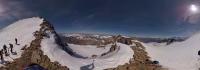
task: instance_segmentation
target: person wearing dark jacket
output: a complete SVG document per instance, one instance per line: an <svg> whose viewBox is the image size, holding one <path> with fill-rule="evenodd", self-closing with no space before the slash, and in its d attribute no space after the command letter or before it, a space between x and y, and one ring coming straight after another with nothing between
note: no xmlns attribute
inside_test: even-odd
<svg viewBox="0 0 200 70"><path fill-rule="evenodd" d="M10 44L10 52L13 53L13 44L10 43L9 46Z"/></svg>
<svg viewBox="0 0 200 70"><path fill-rule="evenodd" d="M2 62L4 61L3 54L3 49L1 49L0 52L0 58Z"/></svg>
<svg viewBox="0 0 200 70"><path fill-rule="evenodd" d="M18 45L19 45L18 42L17 38L15 38L15 44Z"/></svg>
<svg viewBox="0 0 200 70"><path fill-rule="evenodd" d="M198 54L200 57L200 51L199 49Z"/></svg>
<svg viewBox="0 0 200 70"><path fill-rule="evenodd" d="M3 49L6 57L7 56L8 56L7 46L5 45L3 45Z"/></svg>

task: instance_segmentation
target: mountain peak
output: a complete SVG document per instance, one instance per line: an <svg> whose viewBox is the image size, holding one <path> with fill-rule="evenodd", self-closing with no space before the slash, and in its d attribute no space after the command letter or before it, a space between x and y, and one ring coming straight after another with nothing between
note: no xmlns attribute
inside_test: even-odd
<svg viewBox="0 0 200 70"><path fill-rule="evenodd" d="M66 70L67 68L63 66L59 65L59 63L53 62L51 62L49 58L42 53L44 52L40 49L41 45L40 44L43 38L45 38L48 34L49 33L54 34L56 39L59 41L59 37L57 37L57 35L53 27L48 21L43 18L39 17L33 17L31 18L23 19L13 23L13 24L10 25L1 30L0 34L0 38L2 42L0 42L0 46L6 45L7 47L8 48L9 48L8 44L13 44L13 52L14 50L16 54L14 55L9 51L6 53L10 54L8 58L8 56L3 56L5 63L0 64L0 69L2 70L6 69L7 70L20 70L25 66L27 66L35 63L40 65L46 69L50 68L54 69L54 70L58 68L61 70ZM16 40L18 41L17 44L15 44ZM4 48L2 47L0 47L0 50ZM47 61L44 61L45 60ZM5 67L2 67L3 66ZM49 66L51 67L48 67Z"/></svg>

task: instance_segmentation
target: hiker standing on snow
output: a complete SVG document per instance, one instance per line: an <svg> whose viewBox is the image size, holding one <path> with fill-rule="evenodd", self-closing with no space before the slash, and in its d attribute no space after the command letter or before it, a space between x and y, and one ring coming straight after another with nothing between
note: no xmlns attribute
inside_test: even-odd
<svg viewBox="0 0 200 70"><path fill-rule="evenodd" d="M0 52L0 58L2 62L4 61L3 54L3 49L1 49Z"/></svg>
<svg viewBox="0 0 200 70"><path fill-rule="evenodd" d="M15 38L15 44L18 45L19 45L18 42L17 38Z"/></svg>
<svg viewBox="0 0 200 70"><path fill-rule="evenodd" d="M5 45L4 44L3 49L6 57L7 56L8 56L7 46Z"/></svg>
<svg viewBox="0 0 200 70"><path fill-rule="evenodd" d="M13 53L13 44L10 43L9 46L10 44L10 52Z"/></svg>

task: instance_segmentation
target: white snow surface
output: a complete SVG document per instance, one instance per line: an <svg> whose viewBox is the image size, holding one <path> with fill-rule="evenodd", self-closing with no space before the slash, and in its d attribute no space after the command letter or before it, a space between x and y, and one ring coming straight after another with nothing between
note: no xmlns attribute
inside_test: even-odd
<svg viewBox="0 0 200 70"><path fill-rule="evenodd" d="M55 42L54 34L50 34L50 38L45 38L42 40L41 47L42 45L41 49L45 52L43 53L48 56L51 60L52 61L56 61L60 63L61 65L66 66L71 70L80 70L81 67L92 64L94 59L94 70L101 70L109 68L118 67L116 66L122 65L126 63L129 63L129 60L134 57L133 56L134 52L133 51L130 47L130 46L124 44L118 43L116 44L121 47L120 48L119 50L114 52L111 54L109 54L105 57L101 57L93 59L90 58L90 59L77 58L70 55L63 50L59 48L59 47ZM81 55L90 56L92 54L96 54L100 52L100 53L105 51L101 51L101 49L95 49L94 46L85 45L85 46L70 44L68 45L76 52L81 53ZM92 53L89 53L90 52Z"/></svg>
<svg viewBox="0 0 200 70"><path fill-rule="evenodd" d="M111 44L105 46L105 48L103 47L97 48L97 46L95 45L80 45L72 44L68 44L71 49L72 49L77 53L85 57L91 57L93 55L97 55L97 56L107 52L110 50L111 46Z"/></svg>
<svg viewBox="0 0 200 70"><path fill-rule="evenodd" d="M10 43L14 45L13 51L16 51L17 53L17 55L14 55L10 54L10 57L6 57L4 56L5 61L13 61L13 59L18 58L20 57L22 52L21 48L26 45L27 45L28 48L32 40L36 39L35 38L33 35L33 34L35 31L40 29L40 26L39 26L43 21L43 19L36 17L32 17L34 18L31 18L20 20L6 27L1 30L0 31L0 49L2 49L4 44L9 48L10 47L9 44ZM15 38L19 39L18 40L18 43L21 45L15 45ZM1 64L0 64L1 67L3 65ZM10 50L9 51L10 53Z"/></svg>
<svg viewBox="0 0 200 70"><path fill-rule="evenodd" d="M200 68L200 56L198 56L198 52L200 49L200 34L197 34L182 42L176 42L169 45L165 45L164 43L152 43L142 44L146 46L146 49L150 57L154 60L158 60L162 66L163 65L165 68L169 68L169 70L200 70L197 68Z"/></svg>

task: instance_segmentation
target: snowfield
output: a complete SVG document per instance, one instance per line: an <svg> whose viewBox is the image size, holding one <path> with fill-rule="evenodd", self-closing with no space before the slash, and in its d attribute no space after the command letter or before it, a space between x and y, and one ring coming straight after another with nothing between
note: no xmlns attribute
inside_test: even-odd
<svg viewBox="0 0 200 70"><path fill-rule="evenodd" d="M169 70L199 70L200 66L200 56L198 56L198 52L200 49L200 34L197 34L182 42L176 42L169 45L166 45L162 43L152 43L142 44L146 46L146 49L150 57L154 60L158 60L160 63L162 65L167 68L169 68Z"/></svg>
<svg viewBox="0 0 200 70"><path fill-rule="evenodd" d="M71 49L74 49L72 50L76 52L76 53L81 55L85 57L91 57L93 55L100 55L110 50L111 46L111 43L110 45L106 45L104 49L103 47L97 48L97 46L95 45L78 45L72 44L68 44Z"/></svg>
<svg viewBox="0 0 200 70"><path fill-rule="evenodd" d="M61 49L59 47L55 42L54 34L50 34L50 38L45 38L43 39L41 45L42 45L41 49L45 52L43 53L48 56L51 60L52 61L56 61L63 65L63 66L67 66L70 70L79 70L83 67L86 67L88 64L89 66L93 64L94 66L94 70L101 70L109 68L118 67L116 66L122 65L126 63L129 63L129 60L134 57L133 56L134 52L133 51L130 47L130 46L124 44L118 43L116 44L121 47L120 48L119 50L107 55L106 57L100 57L93 59L90 58L90 59L77 58L70 55ZM98 55L100 53L105 52L105 50L101 48L95 49L94 46L87 45L85 46L70 44L68 45L76 52L80 53L80 54L85 56L89 56L93 54L97 54ZM106 48L108 51L109 46L108 44Z"/></svg>
<svg viewBox="0 0 200 70"><path fill-rule="evenodd" d="M31 41L35 39L35 37L33 35L34 32L40 29L40 25L43 21L43 19L36 17L32 17L34 18L31 18L20 20L12 24L5 28L0 31L0 50L2 49L4 44L9 48L10 48L9 43L10 43L14 45L13 51L15 52L16 50L17 54L18 55L14 55L10 54L10 56L11 57L6 57L4 56L5 61L14 61L12 60L20 57L22 52L21 48L26 45L27 45L27 47L30 45ZM21 45L15 45L15 38L19 39L18 40L18 43ZM3 65L1 64L0 64L1 67ZM9 52L10 53L10 49Z"/></svg>

